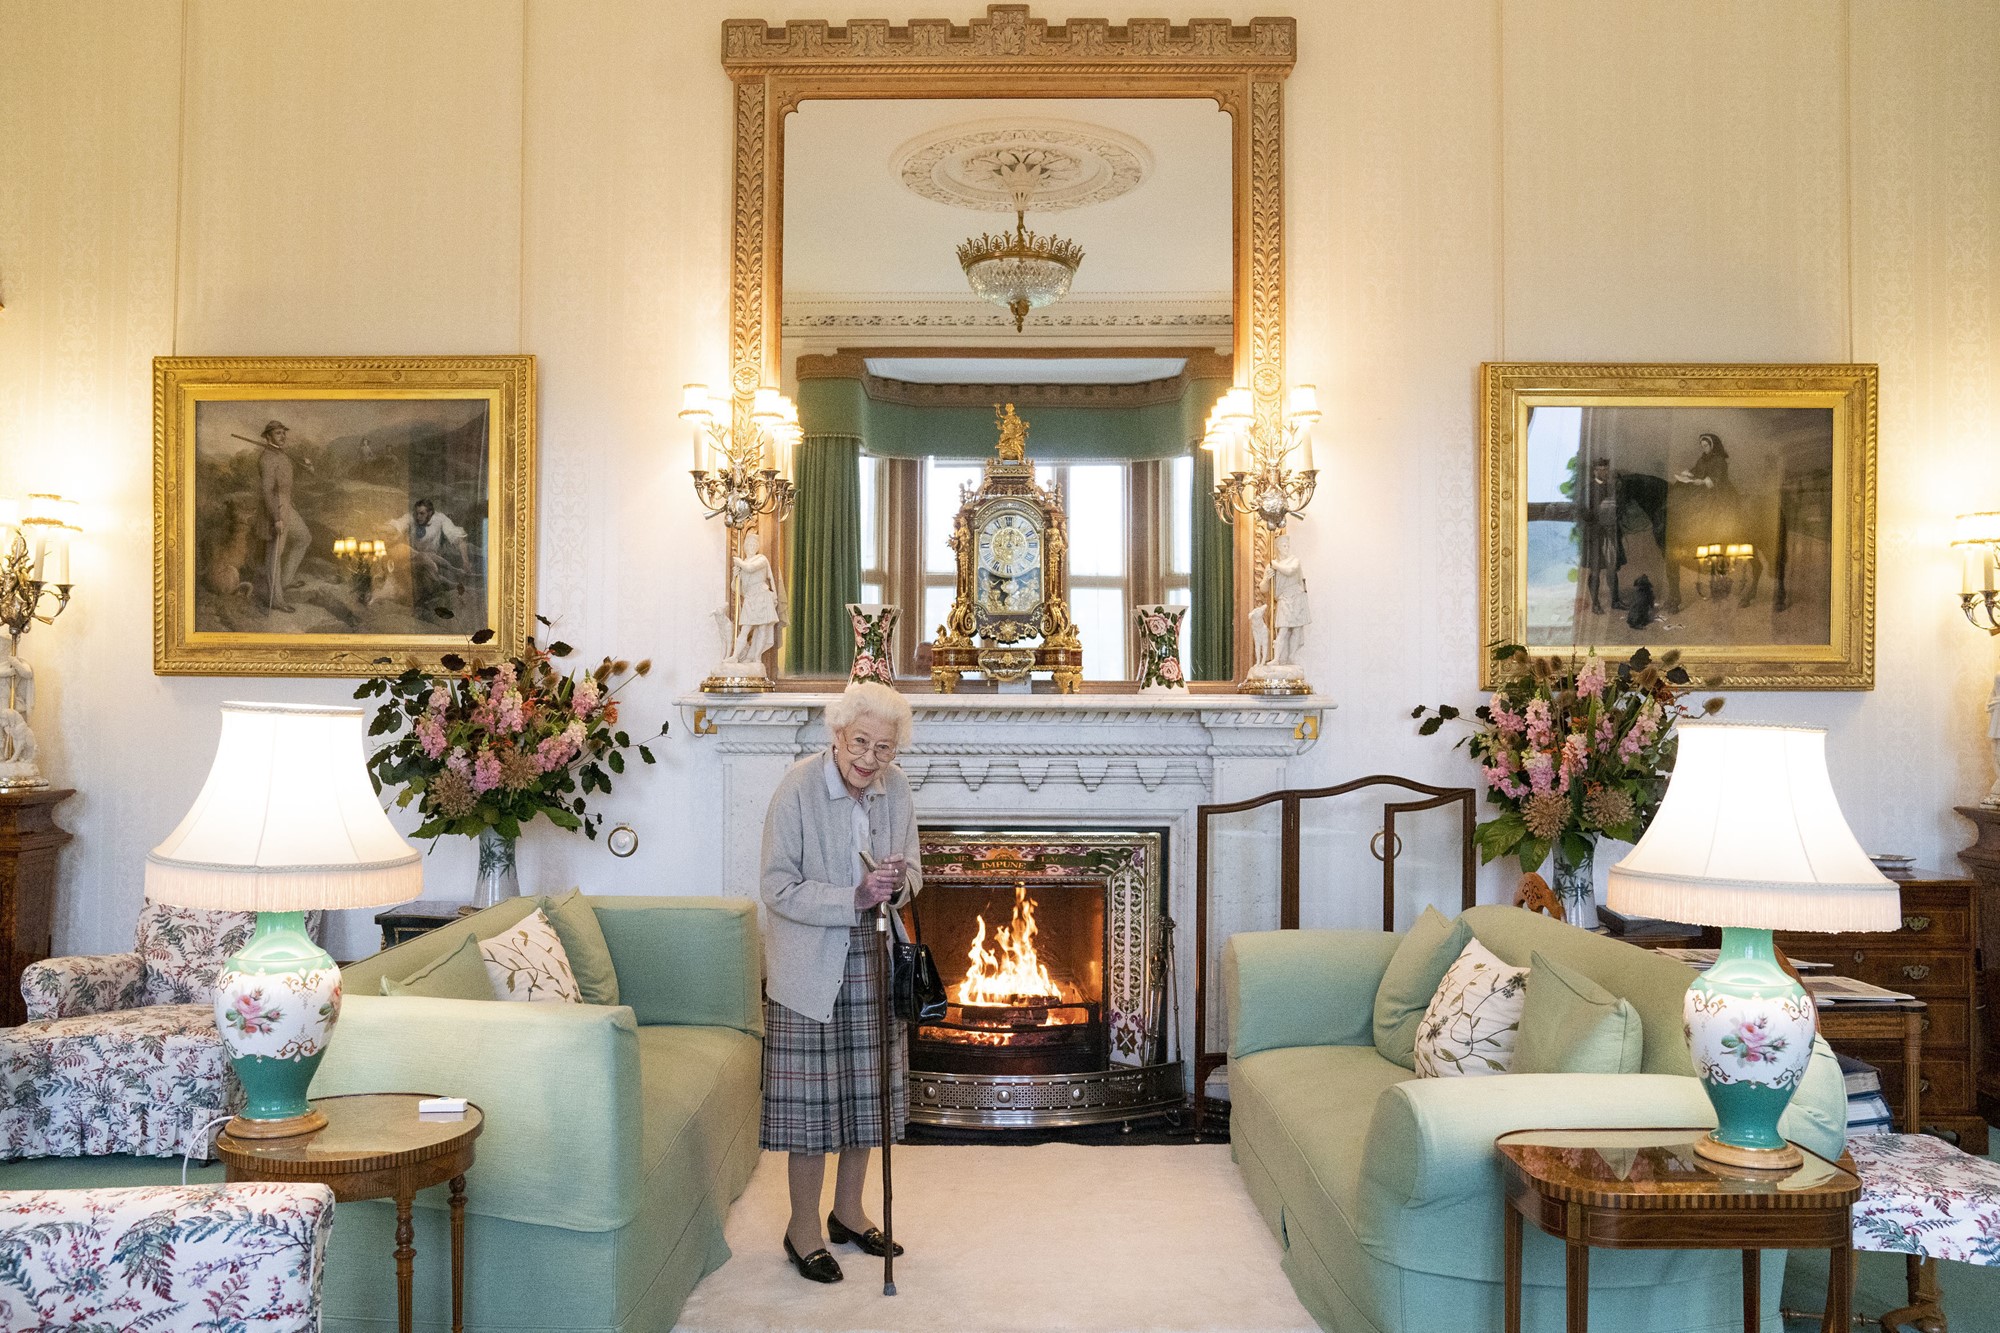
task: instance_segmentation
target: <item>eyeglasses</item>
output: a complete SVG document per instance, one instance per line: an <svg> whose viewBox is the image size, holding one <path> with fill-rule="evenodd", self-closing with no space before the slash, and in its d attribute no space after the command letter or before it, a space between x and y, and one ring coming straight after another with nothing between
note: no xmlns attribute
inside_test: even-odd
<svg viewBox="0 0 2000 1333"><path fill-rule="evenodd" d="M871 755L880 762L887 763L895 757L898 751L897 745L891 742L880 742L872 744L857 736L848 740L843 746L845 753L854 758L863 758Z"/></svg>

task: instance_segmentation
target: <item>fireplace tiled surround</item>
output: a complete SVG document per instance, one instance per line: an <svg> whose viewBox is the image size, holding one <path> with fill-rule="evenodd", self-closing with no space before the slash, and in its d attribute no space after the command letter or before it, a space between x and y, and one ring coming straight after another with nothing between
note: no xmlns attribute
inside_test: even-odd
<svg viewBox="0 0 2000 1333"><path fill-rule="evenodd" d="M1175 924L1178 1025L1165 1060L1155 1063L1110 1062L1126 1087L1078 1089L1062 1081L1076 1075L1024 1076L1009 1092L1016 1101L1077 1105L1110 1096L1092 1119L1117 1118L1118 1099L1151 1106L1184 1095L1193 1033L1195 810L1205 804L1237 800L1288 785L1292 761L1316 744L1329 701L1319 697L1279 698L1213 694L1160 698L1119 695L959 695L910 695L915 718L914 744L898 758L913 787L919 821L927 829L1053 831L1159 829L1165 834L1166 909ZM719 752L724 843L716 891L736 897L754 893L768 795L791 763L827 744L823 715L834 694L771 693L748 697L689 695L679 702L690 733ZM993 1115L993 1091L976 1094L956 1075L940 1075L933 1085L913 1076L913 1116L938 1123L1053 1124L1061 1112L1042 1117Z"/></svg>

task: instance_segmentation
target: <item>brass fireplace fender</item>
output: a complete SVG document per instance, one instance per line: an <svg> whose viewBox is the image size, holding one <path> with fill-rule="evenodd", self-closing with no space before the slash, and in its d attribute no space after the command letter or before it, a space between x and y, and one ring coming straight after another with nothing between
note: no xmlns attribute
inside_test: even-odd
<svg viewBox="0 0 2000 1333"><path fill-rule="evenodd" d="M1232 179L1234 364L1246 371L1259 423L1275 428L1281 415L1284 378L1283 84L1296 61L1296 25L1292 18L1256 18L1241 26L1225 18L1196 18L1181 26L1162 19L1072 19L1057 25L1031 15L1026 4L990 4L984 16L961 26L945 19L853 20L839 27L822 20L793 20L778 28L754 19L724 21L722 63L736 91L730 301L730 383L739 418L746 419L758 385L779 383L785 117L805 99L960 98L1206 98L1232 117ZM1247 523L1236 533L1236 605L1253 604L1259 554ZM1236 679L1251 665L1247 634L1238 634ZM766 519L766 549L779 550L777 524Z"/></svg>

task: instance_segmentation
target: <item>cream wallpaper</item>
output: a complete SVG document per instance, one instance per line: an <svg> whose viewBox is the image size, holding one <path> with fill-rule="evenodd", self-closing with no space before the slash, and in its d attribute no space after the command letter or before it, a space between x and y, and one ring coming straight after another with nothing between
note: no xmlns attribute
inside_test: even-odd
<svg viewBox="0 0 2000 1333"><path fill-rule="evenodd" d="M180 816L203 780L225 698L343 699L338 682L159 679L150 674L150 357L159 354L534 352L541 363L541 607L583 651L653 656L660 669L633 708L660 717L704 669L721 544L672 466L678 384L723 376L731 124L718 32L723 17L848 17L850 0L771 7L753 0L359 0L317 5L228 0L0 0L0 396L0 495L54 488L87 505L78 601L25 645L47 687L37 721L52 775L72 787L57 949L127 948L140 897L142 855ZM1291 377L1322 386L1321 492L1297 538L1316 592L1311 678L1338 702L1309 776L1330 780L1376 770L1469 781L1461 755L1413 735L1412 704L1475 698L1474 377L1482 359L1846 359L1882 363L1878 690L1862 695L1738 695L1728 715L1826 725L1837 788L1863 842L1946 867L1965 836L1951 809L1989 781L1978 724L1995 649L1957 616L1946 530L1958 510L1999 504L2000 266L2000 8L1982 0L1615 0L1299 0L1300 60L1287 92ZM630 892L713 891L716 760L676 720L660 766L628 777L612 803L644 840L631 861L541 829L523 847L528 882ZM431 892L451 896L471 879L469 850L446 844L429 857ZM343 958L372 948L372 926L357 912L330 941ZM1091 3L1036 5L1038 14L1127 16ZM892 16L975 11L926 1Z"/></svg>

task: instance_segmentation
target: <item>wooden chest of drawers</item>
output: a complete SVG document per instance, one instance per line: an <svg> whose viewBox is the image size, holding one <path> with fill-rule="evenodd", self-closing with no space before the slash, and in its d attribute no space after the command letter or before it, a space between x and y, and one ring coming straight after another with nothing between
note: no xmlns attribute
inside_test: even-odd
<svg viewBox="0 0 2000 1333"><path fill-rule="evenodd" d="M1894 932L1825 934L1777 932L1777 945L1789 956L1828 963L1838 972L1925 1000L1927 1009L1919 1075L1924 1125L1955 1132L1965 1150L1982 1155L1987 1151L1987 1123L1977 1106L1980 1007L1979 886L1974 879L1922 872L1901 882L1903 926ZM1842 1043L1842 1051L1880 1067L1889 1105L1901 1106L1906 1071L1899 1041Z"/></svg>

